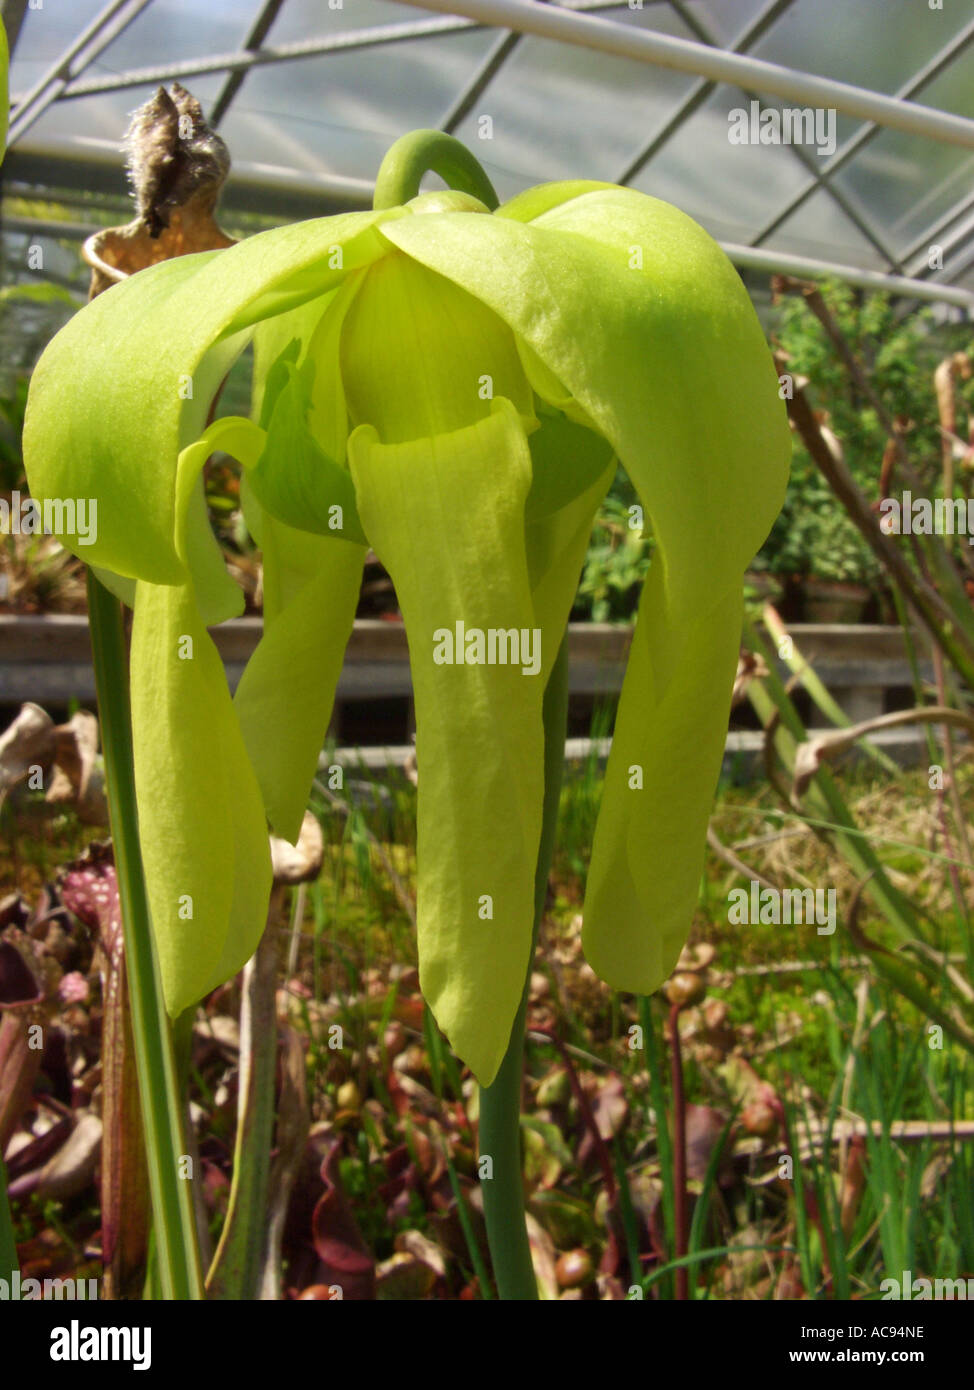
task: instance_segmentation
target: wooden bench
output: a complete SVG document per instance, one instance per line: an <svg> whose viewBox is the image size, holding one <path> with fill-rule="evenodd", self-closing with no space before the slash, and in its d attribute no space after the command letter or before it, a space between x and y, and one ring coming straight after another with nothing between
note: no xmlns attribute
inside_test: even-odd
<svg viewBox="0 0 974 1390"><path fill-rule="evenodd" d="M338 686L331 736L338 742L376 749L365 761L402 761L412 729L411 687L406 636L402 623L379 620L356 621ZM807 659L848 716L856 722L905 703L912 680L902 629L895 627L802 624L789 629L798 651ZM12 710L28 699L57 710L73 700L91 705L95 697L87 621L84 616L0 617L0 704ZM606 624L569 625L570 693L577 712L591 711L594 702L614 697L622 686L631 635L630 629ZM260 618L241 618L217 627L213 633L233 689L262 632ZM747 751L761 737L746 729L730 735L729 753ZM891 750L901 743L906 751L916 740L909 728L891 740ZM571 751L583 751L587 741L575 739ZM791 672L779 661L778 670L786 680ZM929 665L924 652L923 675L930 679Z"/></svg>

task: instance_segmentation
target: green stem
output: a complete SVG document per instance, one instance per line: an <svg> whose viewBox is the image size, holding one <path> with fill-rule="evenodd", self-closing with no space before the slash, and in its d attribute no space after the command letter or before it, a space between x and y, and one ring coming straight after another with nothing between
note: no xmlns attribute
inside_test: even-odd
<svg viewBox="0 0 974 1390"><path fill-rule="evenodd" d="M532 943L522 1001L513 1026L510 1043L494 1083L480 1092L480 1154L491 1156L493 1176L483 1184L484 1213L498 1294L502 1300L537 1300L538 1294L526 1225L521 1158L520 1113L524 1035L534 950L543 912L555 841L564 757L568 691L567 638L563 640L544 695L544 795L542 827L535 879L535 908Z"/></svg>
<svg viewBox="0 0 974 1390"><path fill-rule="evenodd" d="M0 1152L0 1278L9 1282L12 1276L19 1268L14 1230L7 1192L7 1176L2 1154Z"/></svg>
<svg viewBox="0 0 974 1390"><path fill-rule="evenodd" d="M450 188L475 196L490 212L497 208L499 201L493 186L477 160L462 143L451 136L436 130L425 129L412 132L402 137L391 146L383 160L376 180L373 204L376 211L404 205L419 194L422 178L428 172L437 173Z"/></svg>
<svg viewBox="0 0 974 1390"><path fill-rule="evenodd" d="M141 859L134 777L127 663L121 605L88 570L89 618L109 807L124 938L137 1069L147 1154L161 1297L168 1300L202 1299L202 1280L190 1181L180 1177L181 1160L186 1156L179 1089L176 1078L169 1022L165 1009L151 934Z"/></svg>

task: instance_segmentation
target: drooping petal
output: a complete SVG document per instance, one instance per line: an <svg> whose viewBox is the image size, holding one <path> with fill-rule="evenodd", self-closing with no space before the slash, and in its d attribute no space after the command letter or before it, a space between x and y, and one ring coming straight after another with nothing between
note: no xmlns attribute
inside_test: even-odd
<svg viewBox="0 0 974 1390"><path fill-rule="evenodd" d="M782 505L791 443L770 355L742 282L719 248L696 224L672 207L622 188L563 195L555 186L525 212L545 207L533 222L446 214L391 223L383 233L406 253L475 294L508 323L611 444L629 472L651 519L658 550L642 603L596 830L585 915L585 947L593 966L617 987L650 991L666 976L689 926L702 856L707 813L718 776L739 631L741 577Z"/></svg>
<svg viewBox="0 0 974 1390"><path fill-rule="evenodd" d="M34 497L78 497L98 499L97 543L79 549L75 535L62 539L84 559L122 575L164 583L184 583L185 569L175 550L177 456L202 434L207 412L219 383L262 319L323 296L351 272L389 252L376 227L406 214L395 209L382 213L354 213L290 226L257 235L228 249L177 258L149 268L111 288L75 315L47 347L33 374L24 433L25 466ZM211 560L218 549L210 538Z"/></svg>
<svg viewBox="0 0 974 1390"><path fill-rule="evenodd" d="M445 435L383 446L368 425L355 431L349 441L349 457L365 531L393 579L405 619L417 715L418 809L418 921L421 986L441 1028L484 1086L493 1081L508 1042L523 987L531 945L535 864L539 845L543 789L542 679L525 551L524 508L532 480L528 444L518 413L508 401L498 398L486 420ZM514 656L507 639L516 633L519 659L489 664L489 629L503 633L506 657ZM468 634L480 632L480 662L473 665L477 639Z"/></svg>
<svg viewBox="0 0 974 1390"><path fill-rule="evenodd" d="M510 329L474 297L393 249L390 255L372 265L364 275L347 313L341 337L342 374L351 422L371 424L385 444L403 442L425 435L432 437L456 430L490 415L492 398L511 399L528 429L535 425L533 397ZM439 219L439 215L424 214L399 219L420 226ZM487 215L461 214L469 221L491 221Z"/></svg>
<svg viewBox="0 0 974 1390"><path fill-rule="evenodd" d="M134 607L135 596L137 581L130 577L125 577L115 574L113 571L96 566L92 566L93 572L103 586L130 609Z"/></svg>
<svg viewBox="0 0 974 1390"><path fill-rule="evenodd" d="M311 431L308 418L311 405L311 384L316 364L307 358L301 366L285 363L285 380L278 394L268 426L265 449L248 478L254 494L266 512L293 528L324 535L337 535L364 545L351 477L346 467L327 454Z"/></svg>
<svg viewBox="0 0 974 1390"><path fill-rule="evenodd" d="M350 296L344 285L332 298L323 316L308 306L260 328L256 340L255 410L267 424L267 444L243 479L244 513L262 552L264 583L264 632L243 673L234 701L271 824L278 835L296 842L330 718L344 654L352 630L366 552L350 474L345 466L346 418L337 351L338 336ZM299 492L317 535L285 524L289 513L299 523L309 517L288 509ZM260 502L274 503L273 516ZM253 486L264 471L263 486Z"/></svg>
<svg viewBox="0 0 974 1390"><path fill-rule="evenodd" d="M546 685L571 611L596 512L612 479L615 465L611 447L596 434L562 417L541 416L541 427L529 437L533 475L526 507L526 541L529 577L536 622L543 635L542 679Z"/></svg>
<svg viewBox="0 0 974 1390"><path fill-rule="evenodd" d="M743 610L742 588L717 590L714 604L680 630L677 649L667 612L664 569L653 563L644 588L618 710L591 855L584 907L583 945L588 960L599 975L617 988L649 994L671 974L686 940L704 864L706 830L724 751L731 690L738 660Z"/></svg>
<svg viewBox="0 0 974 1390"><path fill-rule="evenodd" d="M238 417L224 417L208 427L199 439L181 451L177 459L173 541L176 554L184 564L203 622L212 625L240 615L244 607L244 595L227 571L221 551L215 543L209 522L202 485L202 470L209 455L218 449L242 459L252 454L255 446L264 436L248 420Z"/></svg>
<svg viewBox="0 0 974 1390"><path fill-rule="evenodd" d="M262 549L264 572L264 632L242 675L233 702L245 746L260 787L269 821L279 835L296 842L331 712L344 652L351 632L366 551L365 542L295 530L266 511L252 492L253 481L271 453L286 461L293 476L312 483L323 457L303 423L308 406L308 395L292 400L293 363L289 361L267 431L240 417L226 417L213 423L196 443L182 452L177 476L177 496L188 493L196 468L217 448L235 457L244 467L241 492L248 525ZM320 480L320 497L331 496L336 474L343 478L350 494L354 536L361 536L348 470L333 464ZM187 552L187 525L177 528L176 546L180 556Z"/></svg>
<svg viewBox="0 0 974 1390"><path fill-rule="evenodd" d="M202 623L190 585L155 585L141 580L137 586L131 650L131 694L135 775L146 886L167 1008L174 1017L238 970L254 951L263 929L271 881L270 858L263 805L234 714L220 656Z"/></svg>
<svg viewBox="0 0 974 1390"><path fill-rule="evenodd" d="M352 631L366 552L365 545L295 531L265 514L261 528L264 563L286 573L286 599L272 618L266 610L263 634L244 671L233 699L243 737L260 786L269 819L277 834L296 843L331 714L346 647ZM278 561L271 558L283 549L287 553Z"/></svg>
<svg viewBox="0 0 974 1390"><path fill-rule="evenodd" d="M137 594L132 679L138 792L150 900L171 1011L179 1010L238 968L253 950L262 929L270 880L264 811L219 660L203 626L240 610L240 592L230 582L207 521L199 474L215 438L199 439L206 410L226 370L264 317L324 295L347 274L389 250L372 226L399 213L330 219L250 239L226 265L227 252L182 258L143 272L100 297L47 350L34 376L25 441L28 474L35 495L91 495L98 500L98 543L81 554L120 575L176 587L170 595L143 581ZM178 663L170 647L177 634L193 641L194 658ZM268 767L266 727L256 754L261 773ZM267 788L268 801L283 818L276 784ZM220 422L220 429L239 429L242 422Z"/></svg>

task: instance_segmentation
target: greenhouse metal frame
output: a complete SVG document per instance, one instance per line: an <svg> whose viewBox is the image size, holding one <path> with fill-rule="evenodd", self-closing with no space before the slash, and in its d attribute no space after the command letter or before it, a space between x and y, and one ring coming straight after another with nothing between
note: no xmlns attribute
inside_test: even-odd
<svg viewBox="0 0 974 1390"><path fill-rule="evenodd" d="M974 191L962 192L904 245L893 245L881 220L836 176L860 169L863 152L884 132L893 131L957 151L956 175L969 189L974 173L974 119L923 103L923 93L942 76L961 72L974 39L974 17L956 27L892 94L767 62L753 51L810 0L737 0L730 8L750 12L730 46L721 45L703 12L720 9L720 0L631 0L625 4L596 0L549 3L520 0L403 0L407 7L369 4L369 13L402 10L402 20L358 26L354 19L364 0L319 0L321 35L275 43L274 28L295 0L229 4L236 16L250 15L237 50L105 72L113 45L151 11L164 15L167 0L109 0L26 87L17 88L18 60L36 54L43 31L44 0L11 0L3 9L11 47L12 109L4 195L37 198L43 189L118 195L121 180L118 142L69 134L73 103L123 92L133 107L158 84L219 78L216 99L203 102L212 124L223 132L256 71L391 46L403 61L421 43L442 43L448 36L477 31L488 44L463 76L444 111L428 123L453 133L490 97L519 47L534 38L644 66L654 75L666 69L693 80L666 116L618 166L598 169L596 177L623 185L651 176L655 160L716 92L730 88L763 114L789 103L853 118L854 126L826 158L798 142L781 149L801 175L799 185L770 214L752 224L745 239L718 238L737 266L759 273L819 277L828 275L915 301L935 301L970 314L974 304ZM249 199L284 219L369 205L372 184L365 178L248 160L245 143L229 138L235 167L223 201L232 208ZM857 259L789 253L775 234L821 193L833 213L856 231L868 253ZM91 227L42 221L12 214L3 216L6 229L80 238ZM691 37L655 29L663 16ZM38 128L58 117L63 127L53 138ZM337 11L352 26L329 32ZM835 21L833 6L818 5L824 23ZM941 11L929 4L930 24L939 24ZM563 122L571 113L561 110L551 118ZM537 176L557 177L541 167Z"/></svg>

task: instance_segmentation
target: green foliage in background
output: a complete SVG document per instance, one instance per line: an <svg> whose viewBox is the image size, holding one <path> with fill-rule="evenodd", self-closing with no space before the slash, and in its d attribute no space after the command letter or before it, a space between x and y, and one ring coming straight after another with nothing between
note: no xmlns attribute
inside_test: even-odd
<svg viewBox="0 0 974 1390"><path fill-rule="evenodd" d="M951 352L972 348L970 325L938 323L935 311L927 306L903 317L901 301L831 281L822 286L823 296L847 341L891 415L911 421L905 440L914 468L929 485L931 496L939 490L941 452L933 374L938 364ZM875 592L881 587L878 563L796 435L790 482L784 507L752 570L778 577L863 585ZM836 436L854 480L870 499L878 502L881 463L888 439L872 407L860 397L820 323L800 295L787 295L780 301L770 335L776 346L786 354L791 375L808 380L809 395L825 426ZM636 499L620 470L595 523L573 616L576 621L632 621L638 592L652 556L652 537L630 530L627 508ZM974 403L974 381L956 383L958 402Z"/></svg>
<svg viewBox="0 0 974 1390"><path fill-rule="evenodd" d="M902 302L833 281L823 284L822 294L850 347L892 417L907 417L911 423L905 441L914 468L935 492L940 474L940 441L933 375L938 363L951 352L971 347L970 326L936 323L934 310L924 307L902 318L898 312ZM791 478L784 507L753 567L757 571L877 586L879 566L800 441L795 436ZM800 295L788 295L780 302L773 338L787 357L787 369L794 377L807 377L812 403L841 445L845 462L858 485L871 500L880 500L880 470L887 437L871 406L862 398L839 359L822 326ZM970 383L958 383L958 396L974 401Z"/></svg>
<svg viewBox="0 0 974 1390"><path fill-rule="evenodd" d="M628 622L634 618L639 595L654 550L647 519L645 531L630 509L638 506L635 492L628 478L620 468L595 522L572 615L573 621Z"/></svg>

